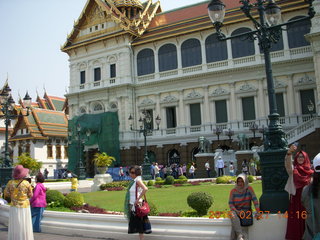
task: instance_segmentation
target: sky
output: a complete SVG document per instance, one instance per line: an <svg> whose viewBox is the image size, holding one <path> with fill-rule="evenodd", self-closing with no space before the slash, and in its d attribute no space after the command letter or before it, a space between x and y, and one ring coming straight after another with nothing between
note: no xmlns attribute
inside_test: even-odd
<svg viewBox="0 0 320 240"><path fill-rule="evenodd" d="M72 31L74 21L77 20L87 0L0 0L0 88L8 80L12 93L13 98L17 102L20 95L22 99L27 91L34 101L37 96L37 92L41 98L46 90L47 95L63 97L67 91L69 83L69 68L68 55L60 51L60 47L64 44L68 34ZM160 0L163 11L165 11L200 2L204 0Z"/></svg>

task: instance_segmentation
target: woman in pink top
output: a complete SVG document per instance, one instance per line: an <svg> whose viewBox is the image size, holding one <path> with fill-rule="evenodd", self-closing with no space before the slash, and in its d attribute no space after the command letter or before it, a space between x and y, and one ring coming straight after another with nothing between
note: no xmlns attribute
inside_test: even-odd
<svg viewBox="0 0 320 240"><path fill-rule="evenodd" d="M41 221L43 216L44 210L44 209L47 205L46 198L46 189L43 184L44 180L44 178L43 174L39 172L37 176L36 177L36 183L37 183L34 189L33 197L30 199L31 209L32 218L33 230L35 232L41 232Z"/></svg>

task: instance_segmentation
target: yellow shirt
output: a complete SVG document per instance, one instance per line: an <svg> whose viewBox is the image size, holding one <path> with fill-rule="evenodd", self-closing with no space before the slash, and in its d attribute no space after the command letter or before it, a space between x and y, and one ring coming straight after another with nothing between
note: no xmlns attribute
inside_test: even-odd
<svg viewBox="0 0 320 240"><path fill-rule="evenodd" d="M29 182L28 181L19 179L20 180L10 180L6 186L4 193L5 197L10 197L11 200L10 205L13 206L20 208L28 208L30 205L29 200L33 195L33 191L31 186Z"/></svg>
<svg viewBox="0 0 320 240"><path fill-rule="evenodd" d="M76 178L72 178L70 179L71 183L71 189L77 189L78 187L78 179Z"/></svg>

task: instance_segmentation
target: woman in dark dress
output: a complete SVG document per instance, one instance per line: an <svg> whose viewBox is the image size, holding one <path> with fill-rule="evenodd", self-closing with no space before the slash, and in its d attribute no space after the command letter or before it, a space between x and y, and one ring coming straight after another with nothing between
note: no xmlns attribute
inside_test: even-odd
<svg viewBox="0 0 320 240"><path fill-rule="evenodd" d="M303 151L299 151L295 156L294 160L292 165L292 154L297 148L293 143L288 150L285 159L285 164L287 172L289 176L288 181L286 188L290 195L290 200L288 212L288 218L286 234L286 239L291 240L301 240L305 229L305 219L300 216L306 211L302 204L301 200L301 196L303 188L310 183L313 171L311 168L309 157L307 153Z"/></svg>

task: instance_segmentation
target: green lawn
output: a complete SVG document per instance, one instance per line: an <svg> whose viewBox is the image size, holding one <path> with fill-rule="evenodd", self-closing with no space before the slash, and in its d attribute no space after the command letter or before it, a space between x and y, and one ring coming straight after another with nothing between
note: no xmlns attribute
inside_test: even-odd
<svg viewBox="0 0 320 240"><path fill-rule="evenodd" d="M214 202L210 210L215 211L220 211L229 210L228 203L229 194L230 190L235 186L231 185L203 184L205 185L191 186L185 186L177 187L171 186L167 188L157 188L149 189L147 196L148 200L154 203L157 207L159 212L164 213L183 212L192 210L187 203L187 197L190 193L202 191L210 194L213 196ZM112 211L123 211L123 204L126 191L98 191L100 192L84 193L85 202L91 205L106 209ZM262 189L261 180L250 185L253 187L258 199L259 199L262 193Z"/></svg>

